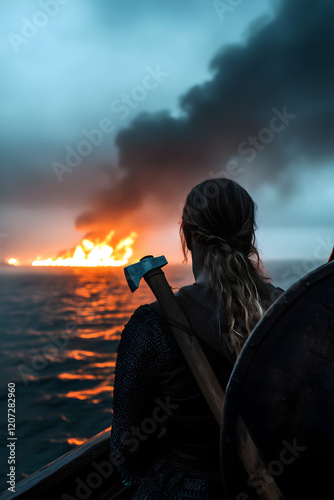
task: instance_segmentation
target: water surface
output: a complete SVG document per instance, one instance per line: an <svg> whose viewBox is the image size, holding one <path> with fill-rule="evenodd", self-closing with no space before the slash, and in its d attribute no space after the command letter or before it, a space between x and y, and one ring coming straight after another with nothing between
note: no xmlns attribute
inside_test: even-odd
<svg viewBox="0 0 334 500"><path fill-rule="evenodd" d="M122 269L12 268L1 270L0 310L1 324L0 345L2 355L0 397L1 412L0 425L0 454L1 478L0 491L6 489L7 457L7 382L16 382L16 477L18 481L111 425L112 419L112 396L116 351L123 327L137 306L154 301L152 293L144 281L134 295L129 291ZM285 289L305 274L306 269L301 262L277 261L266 263L266 268L271 274L275 284ZM194 282L190 266L180 265L176 266L168 265L164 270L172 287L176 288Z"/></svg>

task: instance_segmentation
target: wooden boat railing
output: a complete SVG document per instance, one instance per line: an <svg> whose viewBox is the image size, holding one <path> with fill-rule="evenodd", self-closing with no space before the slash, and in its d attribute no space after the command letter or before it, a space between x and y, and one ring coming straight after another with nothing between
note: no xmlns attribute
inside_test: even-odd
<svg viewBox="0 0 334 500"><path fill-rule="evenodd" d="M83 444L65 454L17 483L14 492L6 490L0 493L0 500L77 500L81 499L90 500L124 500L130 498L134 492L133 488L122 485L119 473L115 464L111 459L109 445L110 427L93 437Z"/></svg>

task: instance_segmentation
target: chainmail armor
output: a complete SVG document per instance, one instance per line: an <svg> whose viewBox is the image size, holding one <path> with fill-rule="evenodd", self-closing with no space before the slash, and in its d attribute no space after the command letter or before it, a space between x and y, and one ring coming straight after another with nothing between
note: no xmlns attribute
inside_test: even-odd
<svg viewBox="0 0 334 500"><path fill-rule="evenodd" d="M158 428L155 433L140 443L136 450L135 441L131 428L140 428L143 422L152 415L152 411L157 405L156 400L159 396L159 374L171 357L170 347L167 342L165 333L161 330L159 318L152 310L149 305L143 305L138 308L124 327L117 351L117 361L115 371L115 387L113 397L113 410L112 429L110 439L111 456L115 461L120 472L123 484L128 485L140 484L138 491L133 498L137 500L146 499L154 500L193 499L202 500L207 498L207 483L205 475L180 468L162 458L157 458L156 450L159 449L159 442L163 442L164 429L163 424L157 424Z"/></svg>

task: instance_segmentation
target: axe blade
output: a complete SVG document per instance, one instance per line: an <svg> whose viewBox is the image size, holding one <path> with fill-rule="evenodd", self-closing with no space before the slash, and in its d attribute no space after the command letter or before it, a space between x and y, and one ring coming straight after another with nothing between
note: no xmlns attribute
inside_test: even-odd
<svg viewBox="0 0 334 500"><path fill-rule="evenodd" d="M140 260L139 262L128 266L124 268L124 273L131 292L134 292L139 286L140 281L145 274L153 269L160 268L164 266L168 263L165 256L156 257L150 256Z"/></svg>

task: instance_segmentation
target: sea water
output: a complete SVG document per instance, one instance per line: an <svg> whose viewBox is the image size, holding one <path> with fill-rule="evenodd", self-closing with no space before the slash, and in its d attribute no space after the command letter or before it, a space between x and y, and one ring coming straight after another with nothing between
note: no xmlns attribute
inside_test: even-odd
<svg viewBox="0 0 334 500"><path fill-rule="evenodd" d="M9 383L15 383L16 407L16 478L17 482L110 426L112 421L112 396L117 346L124 326L137 306L156 300L144 281L133 295L125 282L123 270L119 268L91 269L67 268L3 268L0 272L1 285L0 294L0 339L1 355L0 418L0 462L1 478L0 491L5 490L8 470L7 389ZM311 270L301 262L284 260L265 263L265 267L272 277L274 284L285 290ZM165 269L165 275L174 289L194 282L189 265L168 265ZM320 264L314 263L314 268Z"/></svg>

